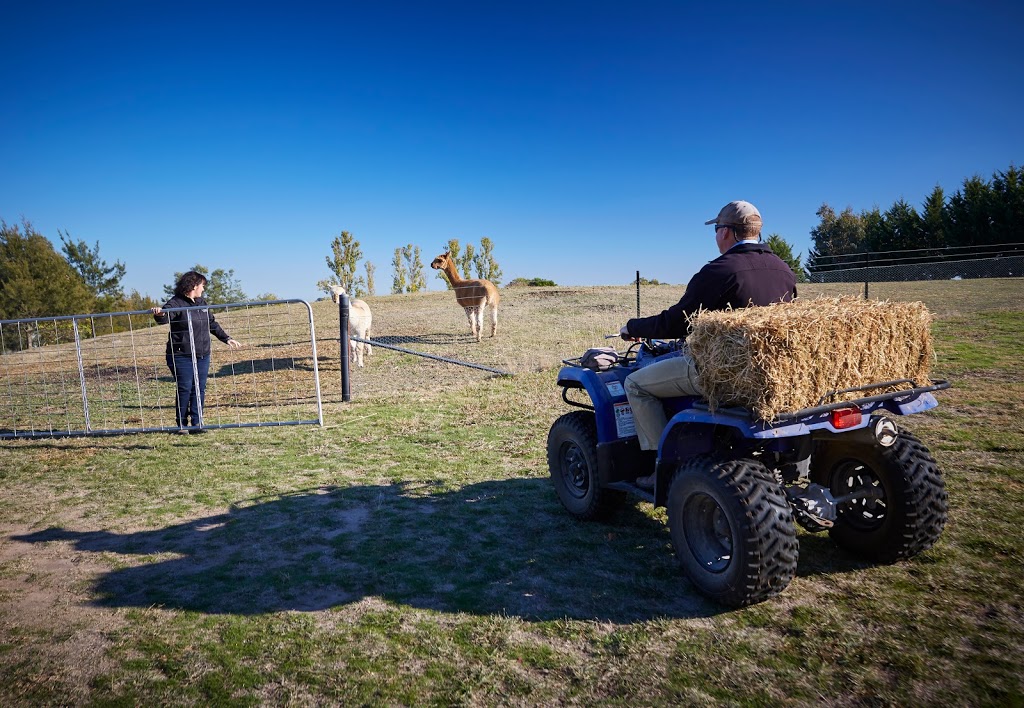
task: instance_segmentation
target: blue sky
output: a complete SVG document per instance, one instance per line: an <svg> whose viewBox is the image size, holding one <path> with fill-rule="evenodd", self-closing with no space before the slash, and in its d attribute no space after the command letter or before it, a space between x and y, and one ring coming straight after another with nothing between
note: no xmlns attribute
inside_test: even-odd
<svg viewBox="0 0 1024 708"><path fill-rule="evenodd" d="M732 198L753 201L763 213L766 233L777 233L806 255L819 206L885 209L901 197L917 207L938 183L951 195L972 174L988 179L1024 156L1024 61L1018 38L1024 19L1021 3L976 1L735 3L645 2L245 2L0 2L5 49L0 78L5 95L0 112L0 217L10 224L26 219L60 248L58 229L90 244L99 241L102 258L126 264L125 287L158 297L174 273L195 264L232 270L247 293L315 299L333 237L348 229L376 267L377 295L389 292L395 247L417 244L427 265L451 237L469 244L490 237L505 278L544 277L563 285L619 284L641 275L680 284L717 253L708 220Z"/></svg>

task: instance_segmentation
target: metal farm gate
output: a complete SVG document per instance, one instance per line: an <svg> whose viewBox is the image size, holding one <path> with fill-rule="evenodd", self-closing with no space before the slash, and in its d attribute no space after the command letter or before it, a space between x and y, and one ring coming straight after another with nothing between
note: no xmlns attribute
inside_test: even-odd
<svg viewBox="0 0 1024 708"><path fill-rule="evenodd" d="M175 414L176 383L165 359L169 327L156 324L150 311L137 311L0 321L0 438L43 438L134 433L178 430ZM210 429L315 424L324 425L312 308L306 301L295 299L207 306L230 336L244 345L234 350L214 340L201 427ZM188 311L200 308L168 308L163 312Z"/></svg>

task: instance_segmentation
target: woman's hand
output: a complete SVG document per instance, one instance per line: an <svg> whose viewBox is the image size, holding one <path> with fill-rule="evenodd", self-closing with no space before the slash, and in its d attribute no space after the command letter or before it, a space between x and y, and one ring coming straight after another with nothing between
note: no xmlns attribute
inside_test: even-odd
<svg viewBox="0 0 1024 708"><path fill-rule="evenodd" d="M228 338L227 345L232 348L242 348L243 344L232 338Z"/></svg>

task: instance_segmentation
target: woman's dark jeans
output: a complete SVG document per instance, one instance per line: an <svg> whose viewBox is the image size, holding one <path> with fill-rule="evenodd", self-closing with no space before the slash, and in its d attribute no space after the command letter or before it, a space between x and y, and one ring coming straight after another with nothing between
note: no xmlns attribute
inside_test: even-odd
<svg viewBox="0 0 1024 708"><path fill-rule="evenodd" d="M169 368L176 381L177 389L175 403L176 424L180 427L189 427L189 419L191 419L191 426L196 427L200 426L200 408L205 405L205 392L210 362L210 356L196 357L196 368L198 372L199 392L195 388L195 376L191 356L169 356L165 359Z"/></svg>

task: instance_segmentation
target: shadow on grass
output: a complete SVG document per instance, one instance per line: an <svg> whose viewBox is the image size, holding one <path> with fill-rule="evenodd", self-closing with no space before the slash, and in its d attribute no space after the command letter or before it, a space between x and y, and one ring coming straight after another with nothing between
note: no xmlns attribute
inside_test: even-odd
<svg viewBox="0 0 1024 708"><path fill-rule="evenodd" d="M286 610L313 611L349 604L371 595L399 604L445 612L517 615L529 620L586 619L626 623L661 617L705 617L725 611L701 597L685 578L674 557L666 525L627 503L610 524L578 522L562 511L546 479L515 479L480 483L442 492L423 484L318 488L284 496L238 502L230 511L155 530L123 534L53 528L12 539L28 543L70 542L77 551L105 554L115 568L95 579L93 590L95 605L107 607L165 607L207 613L253 614ZM802 534L799 573L803 577L852 571L867 567L835 547L825 536Z"/></svg>
<svg viewBox="0 0 1024 708"><path fill-rule="evenodd" d="M430 333L415 335L384 335L377 337L370 337L371 341L396 346L419 345L429 345L446 346L456 344L475 343L475 339L470 332L454 334L450 332L444 333ZM483 336L487 338L490 333L488 328Z"/></svg>
<svg viewBox="0 0 1024 708"><path fill-rule="evenodd" d="M474 484L457 490L438 491L422 484L320 488L280 497L239 502L230 511L155 530L123 534L54 528L12 539L30 543L66 542L78 551L102 554L113 568L94 579L92 604L105 607L165 607L205 613L252 614L288 610L316 612L374 596L399 604L445 612L516 615L530 620L587 619L625 623L661 617L704 617L723 611L694 591L675 562L665 525L627 504L612 524L576 522L561 509L546 479L515 479Z"/></svg>
<svg viewBox="0 0 1024 708"><path fill-rule="evenodd" d="M236 362L223 364L215 371L211 371L211 376L223 378L233 376L274 372L283 370L313 372L312 356L303 356L301 357L278 357L244 360Z"/></svg>

